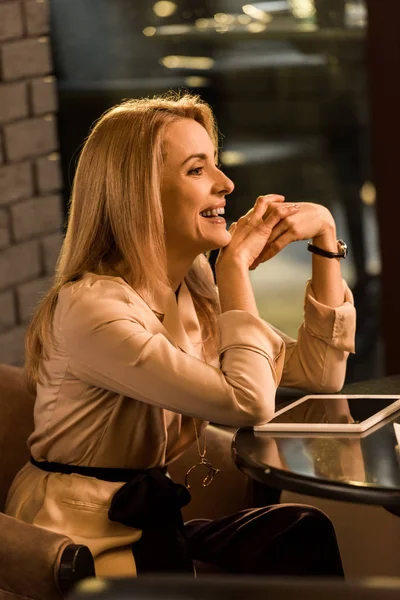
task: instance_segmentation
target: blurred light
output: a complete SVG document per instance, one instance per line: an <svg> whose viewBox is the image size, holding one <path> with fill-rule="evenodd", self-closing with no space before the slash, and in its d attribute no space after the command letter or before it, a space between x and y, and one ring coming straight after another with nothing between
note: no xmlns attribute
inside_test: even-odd
<svg viewBox="0 0 400 600"><path fill-rule="evenodd" d="M48 160L53 161L58 161L60 158L60 154L56 152L53 152L55 153L51 153L48 157Z"/></svg>
<svg viewBox="0 0 400 600"><path fill-rule="evenodd" d="M247 30L252 33L258 33L264 31L266 28L266 24L265 24L258 22L252 22L247 25Z"/></svg>
<svg viewBox="0 0 400 600"><path fill-rule="evenodd" d="M288 8L289 8L288 4L288 0L266 0L268 1L261 2L257 2L257 6L268 12L287 12Z"/></svg>
<svg viewBox="0 0 400 600"><path fill-rule="evenodd" d="M314 0L290 0L290 6L293 16L300 19L306 19L312 17L316 13L315 9Z"/></svg>
<svg viewBox="0 0 400 600"><path fill-rule="evenodd" d="M226 32L230 29L229 28L228 26L220 26L215 29L215 30L217 33L221 33L221 34Z"/></svg>
<svg viewBox="0 0 400 600"><path fill-rule="evenodd" d="M214 64L214 59L207 57L180 56L174 55L170 55L160 59L160 63L167 68L185 68L196 69L200 70L211 69Z"/></svg>
<svg viewBox="0 0 400 600"><path fill-rule="evenodd" d="M171 16L178 8L177 3L165 0L161 0L156 2L153 7L154 13L159 17L163 18Z"/></svg>
<svg viewBox="0 0 400 600"><path fill-rule="evenodd" d="M77 589L82 593L97 593L105 591L109 587L109 583L104 579L96 578L88 578L82 581L78 584Z"/></svg>
<svg viewBox="0 0 400 600"><path fill-rule="evenodd" d="M365 181L360 191L360 197L363 203L367 205L374 205L376 201L376 190L375 186L372 182L368 181Z"/></svg>
<svg viewBox="0 0 400 600"><path fill-rule="evenodd" d="M167 68L178 68L180 63L179 58L180 57L174 56L168 56L161 59L160 58L160 63Z"/></svg>
<svg viewBox="0 0 400 600"><path fill-rule="evenodd" d="M194 76L189 76L184 79L185 84L189 87L199 88L200 87L206 87L210 84L209 83L210 80L204 77Z"/></svg>
<svg viewBox="0 0 400 600"><path fill-rule="evenodd" d="M371 275L379 275L381 272L381 263L378 257L375 259L369 260L367 266L367 273Z"/></svg>
<svg viewBox="0 0 400 600"><path fill-rule="evenodd" d="M192 25L180 24L173 24L169 25L158 26L157 31L160 35L166 34L164 35L178 35L186 33L192 31L193 27Z"/></svg>
<svg viewBox="0 0 400 600"><path fill-rule="evenodd" d="M253 5L249 4L242 6L242 8L243 12L254 19L268 23L272 20L272 18L269 14Z"/></svg>
<svg viewBox="0 0 400 600"><path fill-rule="evenodd" d="M235 19L233 15L229 14L221 13L217 13L214 15L214 19L218 24L228 25L233 23Z"/></svg>
<svg viewBox="0 0 400 600"><path fill-rule="evenodd" d="M203 18L202 18L195 20L195 26L200 29L204 29L208 27L210 24L210 22L211 20Z"/></svg>
<svg viewBox="0 0 400 600"><path fill-rule="evenodd" d="M156 31L156 28L151 26L144 28L142 32L145 36L149 37L155 35Z"/></svg>
<svg viewBox="0 0 400 600"><path fill-rule="evenodd" d="M229 166L233 166L241 164L244 164L246 160L244 154L240 152L236 151L223 151L220 156L221 158L221 162L225 165Z"/></svg>
<svg viewBox="0 0 400 600"><path fill-rule="evenodd" d="M399 583L399 578L390 576L389 577L385 576L381 576L368 576L363 579L363 586L372 588L373 587L384 587L389 588L398 587Z"/></svg>
<svg viewBox="0 0 400 600"><path fill-rule="evenodd" d="M243 14L244 15L239 15L237 18L238 22L245 25L250 23L251 22L251 18L249 15Z"/></svg>
<svg viewBox="0 0 400 600"><path fill-rule="evenodd" d="M347 27L366 27L367 23L367 8L364 2L360 3L346 3L346 10L345 19Z"/></svg>

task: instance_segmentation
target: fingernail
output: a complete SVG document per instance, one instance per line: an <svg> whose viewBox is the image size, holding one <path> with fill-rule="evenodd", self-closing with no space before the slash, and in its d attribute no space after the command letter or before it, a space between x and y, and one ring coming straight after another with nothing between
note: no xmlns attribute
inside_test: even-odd
<svg viewBox="0 0 400 600"><path fill-rule="evenodd" d="M300 205L298 204L292 204L291 207L296 209L300 208Z"/></svg>

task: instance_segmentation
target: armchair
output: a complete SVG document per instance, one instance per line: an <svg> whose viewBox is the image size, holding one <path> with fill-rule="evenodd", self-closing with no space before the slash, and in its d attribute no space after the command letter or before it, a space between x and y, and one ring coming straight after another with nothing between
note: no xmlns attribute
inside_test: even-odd
<svg viewBox="0 0 400 600"><path fill-rule="evenodd" d="M87 546L77 545L69 538L30 524L23 523L3 513L8 490L16 473L27 461L29 457L26 441L33 428L33 398L26 386L23 369L6 365L0 365L0 547L0 599L41 600L54 600L62 598L73 586L76 582L85 577L94 576L94 565L92 556Z"/></svg>

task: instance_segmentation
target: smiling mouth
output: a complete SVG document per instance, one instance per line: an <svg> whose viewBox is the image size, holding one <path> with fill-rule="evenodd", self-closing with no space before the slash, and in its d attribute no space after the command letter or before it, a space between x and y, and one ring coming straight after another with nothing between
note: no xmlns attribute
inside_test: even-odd
<svg viewBox="0 0 400 600"><path fill-rule="evenodd" d="M219 208L207 210L200 212L200 216L204 218L212 219L216 218L220 218L221 221L226 221L220 216L225 214L225 209L222 207Z"/></svg>

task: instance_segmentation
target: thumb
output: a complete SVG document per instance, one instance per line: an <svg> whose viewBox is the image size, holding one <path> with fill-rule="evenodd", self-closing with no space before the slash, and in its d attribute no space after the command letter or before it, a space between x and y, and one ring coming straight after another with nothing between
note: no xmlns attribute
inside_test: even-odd
<svg viewBox="0 0 400 600"><path fill-rule="evenodd" d="M231 235L232 234L235 232L237 224L237 222L233 222L229 228L228 231Z"/></svg>

